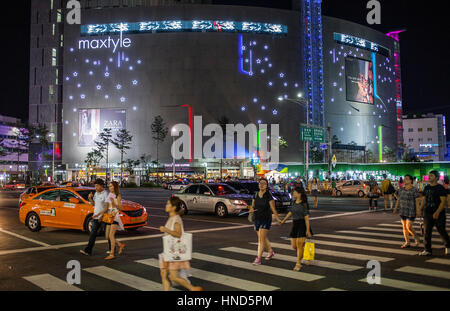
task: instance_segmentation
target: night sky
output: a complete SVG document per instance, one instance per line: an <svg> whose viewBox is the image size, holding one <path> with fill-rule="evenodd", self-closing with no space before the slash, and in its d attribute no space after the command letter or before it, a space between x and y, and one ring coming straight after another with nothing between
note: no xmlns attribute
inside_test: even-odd
<svg viewBox="0 0 450 311"><path fill-rule="evenodd" d="M403 92L403 101L404 113L425 113L429 112L450 114L450 101L446 95L450 85L450 62L448 48L450 44L449 26L450 16L444 15L448 11L448 1L439 1L381 0L381 25L367 25L366 16L369 10L365 8L368 0L323 0L322 8L325 15L344 19L368 26L385 33L393 30L408 29L400 37ZM2 5L0 22L2 27L2 46L0 52L3 63L3 81L0 85L0 114L18 117L24 120L28 118L29 53L29 33L30 5L28 0L12 0L6 7L6 1ZM291 9L291 0L241 0L237 1L223 0L212 0L218 4L229 4L238 3L248 5L253 5L257 3L262 6L284 9Z"/></svg>

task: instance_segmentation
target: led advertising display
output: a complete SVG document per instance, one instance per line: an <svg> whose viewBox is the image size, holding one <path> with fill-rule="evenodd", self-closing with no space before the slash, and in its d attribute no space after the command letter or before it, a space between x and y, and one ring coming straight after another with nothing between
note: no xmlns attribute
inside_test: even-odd
<svg viewBox="0 0 450 311"><path fill-rule="evenodd" d="M118 130L126 128L126 110L120 109L81 109L78 114L79 118L78 123L79 123L78 136L78 146L94 146L98 135L104 128L108 128L112 129L113 135Z"/></svg>
<svg viewBox="0 0 450 311"><path fill-rule="evenodd" d="M373 86L374 82L373 71L373 63L369 61L364 60L350 57L345 59L346 83L346 97L347 101L350 101L368 104L374 104L374 90Z"/></svg>

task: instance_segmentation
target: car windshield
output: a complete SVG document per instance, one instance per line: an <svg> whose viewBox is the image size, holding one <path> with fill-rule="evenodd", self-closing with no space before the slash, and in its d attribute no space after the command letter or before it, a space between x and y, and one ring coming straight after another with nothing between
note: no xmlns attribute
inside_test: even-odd
<svg viewBox="0 0 450 311"><path fill-rule="evenodd" d="M230 187L226 185L209 185L209 186L215 194L219 196L232 194L236 194L237 192L237 191Z"/></svg>
<svg viewBox="0 0 450 311"><path fill-rule="evenodd" d="M56 187L38 187L37 190L38 193L42 192L42 191L54 188Z"/></svg>
<svg viewBox="0 0 450 311"><path fill-rule="evenodd" d="M250 193L253 194L259 191L259 186L257 182L250 182L246 183L242 183L242 185L245 189L249 190Z"/></svg>
<svg viewBox="0 0 450 311"><path fill-rule="evenodd" d="M95 193L95 190L80 190L82 191L77 191L78 194L85 200L89 202L88 195L89 197L89 193Z"/></svg>

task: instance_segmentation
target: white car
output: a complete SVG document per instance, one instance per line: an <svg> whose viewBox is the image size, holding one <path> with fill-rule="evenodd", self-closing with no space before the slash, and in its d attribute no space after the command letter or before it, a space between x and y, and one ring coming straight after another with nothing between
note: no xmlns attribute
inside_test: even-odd
<svg viewBox="0 0 450 311"><path fill-rule="evenodd" d="M361 198L365 196L369 190L369 186L363 181L355 180L349 180L351 181L346 181L344 184L337 186L336 195L338 197L340 197L344 195L350 195L357 196Z"/></svg>
<svg viewBox="0 0 450 311"><path fill-rule="evenodd" d="M168 187L169 190L181 190L187 187L188 184L186 182L180 181L176 181L174 182L169 184Z"/></svg>

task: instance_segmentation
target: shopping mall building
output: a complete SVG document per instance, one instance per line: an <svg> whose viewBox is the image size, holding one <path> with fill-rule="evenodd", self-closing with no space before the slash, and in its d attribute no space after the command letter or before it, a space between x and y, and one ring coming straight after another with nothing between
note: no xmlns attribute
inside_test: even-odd
<svg viewBox="0 0 450 311"><path fill-rule="evenodd" d="M159 148L160 171L172 174L172 165L170 129L181 123L194 128L194 116L202 116L203 127L226 117L230 123L237 124L279 124L279 135L287 141L287 148L280 148L279 161L263 163L261 169L283 171L288 165L302 165L305 159L303 143L300 139L300 124L308 123L319 128L330 128L330 137L336 136L341 145L356 145L377 155L384 145L396 151L402 140L402 103L400 73L400 52L397 33L384 34L362 25L322 15L320 0L292 0L292 10L245 6L216 5L213 0L109 0L81 1L81 25L71 25L66 22L66 0L32 0L31 31L29 120L31 124L45 123L55 135L55 143L62 152L53 158L67 167L65 179L75 178L83 168L86 154L92 150L98 132L105 128L116 130L126 128L134 138L125 158L136 160L145 154L156 160L156 143L152 138L151 125L155 117L161 115L170 132ZM194 159L193 150L196 143L192 133L189 137L189 159L175 161L177 173L218 175L221 160L217 159ZM253 175L253 165L258 155L247 152L245 159L229 155L222 162L224 174L244 177ZM109 156L113 171L118 171L119 152L111 146ZM300 92L308 100L309 108L292 102ZM30 153L30 157L38 158L43 151L39 148Z"/></svg>

